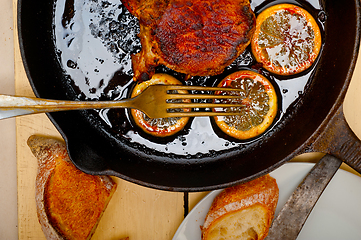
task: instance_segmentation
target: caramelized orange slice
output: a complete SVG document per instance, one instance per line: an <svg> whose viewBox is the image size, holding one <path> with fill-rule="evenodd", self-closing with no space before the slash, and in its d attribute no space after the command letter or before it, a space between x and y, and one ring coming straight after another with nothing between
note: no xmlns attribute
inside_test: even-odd
<svg viewBox="0 0 361 240"><path fill-rule="evenodd" d="M222 103L240 103L246 105L243 107L238 107L223 109L220 110L240 112L236 115L226 116L219 116L215 117L215 121L218 127L225 133L234 138L243 140L253 138L261 134L270 127L273 122L278 110L277 95L273 86L266 77L252 71L238 71L228 76L219 83L218 87L239 88L239 92L234 91L228 92L217 91L215 94L230 95L239 95L239 98L233 99L221 100Z"/></svg>
<svg viewBox="0 0 361 240"><path fill-rule="evenodd" d="M321 32L316 22L310 13L300 7L290 4L279 4L266 9L258 15L256 22L256 30L251 43L253 53L257 61L263 64L264 68L273 73L281 75L290 75L299 73L307 69L313 64L317 57L321 48Z"/></svg>
<svg viewBox="0 0 361 240"><path fill-rule="evenodd" d="M140 111L135 109L131 109L131 114L133 118L135 123L145 132L153 136L160 137L165 137L170 136L182 130L187 123L189 119L188 117L161 118L150 118ZM182 83L173 77L167 74L158 73L153 75L151 79L137 84L133 90L131 97L134 97L138 95L148 87L148 86L157 84L176 85L182 85ZM175 111L185 111L188 109L175 109ZM187 90L182 90L182 93L187 93ZM183 101L181 100L172 100L175 101Z"/></svg>

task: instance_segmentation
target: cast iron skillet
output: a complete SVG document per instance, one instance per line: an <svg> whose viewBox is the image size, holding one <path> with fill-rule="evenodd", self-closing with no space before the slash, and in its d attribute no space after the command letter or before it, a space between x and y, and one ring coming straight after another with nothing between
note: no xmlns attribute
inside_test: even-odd
<svg viewBox="0 0 361 240"><path fill-rule="evenodd" d="M326 13L327 19L325 23L324 46L310 85L296 104L270 132L243 148L216 152L211 155L205 155L200 158L193 156L187 158L173 154L167 155L154 153L146 149L140 149L116 137L98 124L98 120L86 111L74 111L47 114L66 141L71 158L75 165L85 172L92 174L110 174L142 185L159 189L177 191L201 191L222 188L253 179L269 172L301 153L315 151L333 154L361 173L361 144L348 127L343 115L343 100L354 69L358 53L360 33L360 8L358 0L328 0L320 3ZM26 73L37 97L56 99L76 99L74 92L68 85L68 77L61 68L54 46L52 21L54 12L53 8L56 1L32 1L18 0L18 19L20 47Z"/></svg>

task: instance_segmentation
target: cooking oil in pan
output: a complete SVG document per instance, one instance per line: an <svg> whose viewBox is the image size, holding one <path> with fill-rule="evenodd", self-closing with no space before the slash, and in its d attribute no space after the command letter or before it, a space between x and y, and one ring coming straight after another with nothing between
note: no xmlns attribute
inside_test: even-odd
<svg viewBox="0 0 361 240"><path fill-rule="evenodd" d="M59 60L63 67L65 73L73 80L69 83L77 94L77 98L83 100L115 100L128 98L134 84L132 78L131 55L136 53L142 48L138 36L139 31L138 22L121 4L119 0L100 0L86 1L60 0L56 2L54 21L54 33L56 46L61 54ZM213 126L211 118L207 117L201 117L193 118L185 129L173 137L162 139L148 136L133 125L127 111L123 109L105 109L88 111L99 119L100 125L115 137L125 139L131 143L164 153L199 156L233 148L240 148L245 145L255 142L264 136L245 142L233 139L222 133ZM208 77L194 77L183 82L184 84L191 85L215 86L219 81L232 72L244 69L254 69L262 72L271 80L278 92L279 102L279 114L273 126L264 134L269 134L277 124L285 116L287 112L306 92L311 82L314 71L314 67L299 75L286 78L273 75L259 68L249 48L226 69L224 73L218 76ZM314 0L310 2L292 1L286 2L302 5L315 16L322 12L318 1ZM253 0L250 5L257 15L264 8L277 3L285 3L280 1L269 1ZM184 80L184 75L180 74L161 66L156 71L169 73L180 80ZM322 20L319 24L322 28Z"/></svg>

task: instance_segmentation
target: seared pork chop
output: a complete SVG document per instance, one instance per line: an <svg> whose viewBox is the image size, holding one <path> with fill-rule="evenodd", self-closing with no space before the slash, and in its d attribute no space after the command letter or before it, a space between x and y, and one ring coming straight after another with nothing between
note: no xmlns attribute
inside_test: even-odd
<svg viewBox="0 0 361 240"><path fill-rule="evenodd" d="M198 0L123 0L123 4L127 7L129 11L139 19L140 25L140 32L139 36L141 40L142 48L140 52L133 56L132 60L134 76L134 80L145 80L150 78L154 74L156 65L164 65L178 72L186 74L190 76L202 76L215 75L219 74L241 54L249 44L255 28L255 16L250 7L248 0L216 0L210 1Z"/></svg>

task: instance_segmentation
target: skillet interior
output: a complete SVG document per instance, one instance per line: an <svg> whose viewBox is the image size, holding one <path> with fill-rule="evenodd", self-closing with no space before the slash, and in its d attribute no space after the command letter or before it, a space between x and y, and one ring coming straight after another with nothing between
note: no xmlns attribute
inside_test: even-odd
<svg viewBox="0 0 361 240"><path fill-rule="evenodd" d="M359 2L350 0L344 1L335 0L321 3L328 19L325 23L324 47L312 80L307 89L294 105L275 126L260 139L246 145L246 147L214 152L204 155L199 158L195 155L189 156L180 156L173 154L161 154L146 148L140 148L120 138L116 137L99 124L99 120L87 111L77 111L52 113L48 115L63 136L67 143L70 156L76 166L87 173L96 174L111 174L139 184L160 189L182 191L201 191L221 188L252 179L270 171L294 157L311 139L316 129L325 127L327 123L327 117L341 104L351 77L358 51L359 11ZM59 55L55 50L53 34L53 27L54 1L44 1L32 2L19 0L18 11L19 41L25 69L36 96L44 98L59 99L76 99L76 93L69 85L69 76L65 74L58 60Z"/></svg>

